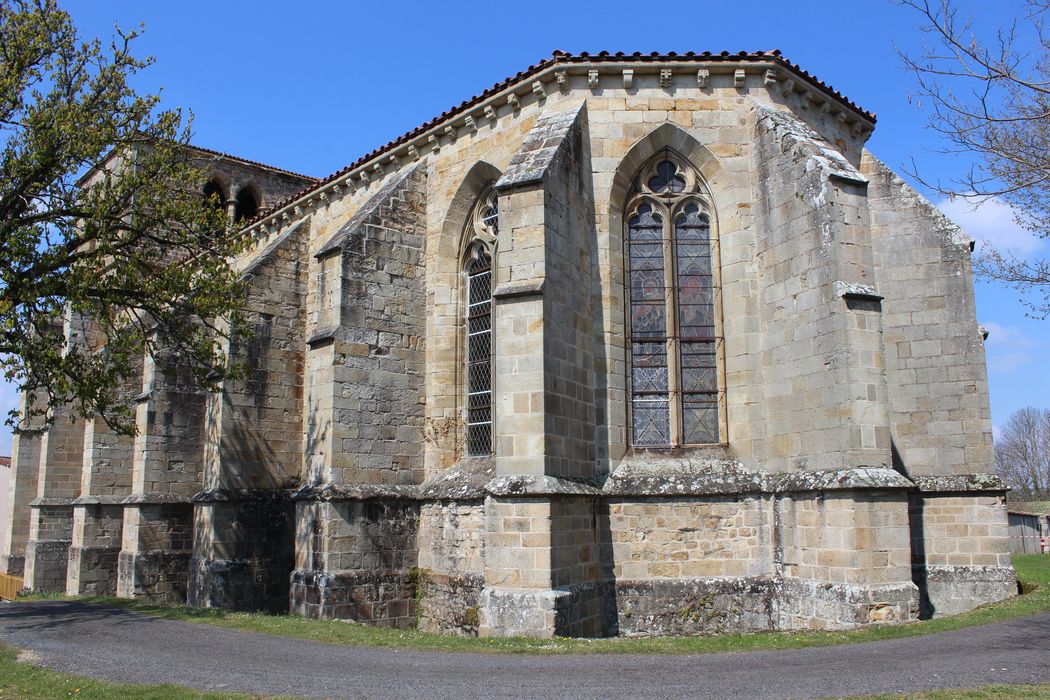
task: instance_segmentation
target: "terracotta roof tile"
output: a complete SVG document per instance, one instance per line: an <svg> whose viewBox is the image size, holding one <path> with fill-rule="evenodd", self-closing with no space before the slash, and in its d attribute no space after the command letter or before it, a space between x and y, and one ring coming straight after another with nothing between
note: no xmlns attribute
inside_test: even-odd
<svg viewBox="0 0 1050 700"><path fill-rule="evenodd" d="M270 165L256 161L251 160L224 152L206 148L196 145L191 144L187 146L193 150L203 153L239 162L250 166L263 168L272 171L283 174L288 175L315 183L319 182L318 178L306 175Z"/></svg>
<svg viewBox="0 0 1050 700"><path fill-rule="evenodd" d="M622 51L615 54L604 51L594 54L583 52L577 55L557 50L551 56L502 81L496 83L484 91L445 111L392 141L362 156L343 168L320 180L316 180L296 193L279 201L247 222L244 227L249 227L304 196L340 178L379 154L399 147L443 121L454 115L465 111L518 81L556 65L570 65L574 63L585 63L631 61L671 61L694 62L698 59L705 62L731 62L745 60L764 61L788 69L812 85L834 96L857 113L872 123L876 122L876 115L865 110L829 85L784 58L778 48L771 51L746 52L742 51L732 54L726 50L716 55L706 50L699 54L692 52L681 54L673 52L663 54L655 51L648 54L635 52L628 58Z"/></svg>

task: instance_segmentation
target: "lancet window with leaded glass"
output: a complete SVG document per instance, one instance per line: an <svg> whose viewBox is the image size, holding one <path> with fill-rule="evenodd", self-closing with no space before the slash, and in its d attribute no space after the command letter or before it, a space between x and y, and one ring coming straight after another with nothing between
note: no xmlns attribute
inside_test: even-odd
<svg viewBox="0 0 1050 700"><path fill-rule="evenodd" d="M464 262L466 309L466 379L465 383L466 423L466 450L468 455L477 456L493 454L493 413L492 404L493 374L492 301L493 259L498 229L498 204L494 190L490 189L480 197L468 222L466 253Z"/></svg>
<svg viewBox="0 0 1050 700"><path fill-rule="evenodd" d="M628 290L628 329L630 343L631 441L635 447L675 447L721 443L721 394L719 385L717 295L713 261L717 258L709 200L696 173L681 159L667 152L640 172L626 207L626 239Z"/></svg>

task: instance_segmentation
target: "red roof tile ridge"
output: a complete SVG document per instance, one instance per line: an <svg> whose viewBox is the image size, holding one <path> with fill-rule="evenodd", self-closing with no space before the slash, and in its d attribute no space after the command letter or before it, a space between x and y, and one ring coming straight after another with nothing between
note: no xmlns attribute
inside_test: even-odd
<svg viewBox="0 0 1050 700"><path fill-rule="evenodd" d="M575 54L554 49L551 56L499 82L398 137L360 157L346 166L279 201L244 224L244 228L248 228L313 192L337 180L380 154L401 146L445 120L465 111L519 81L559 64L627 61L652 61L713 62L751 60L769 61L792 71L814 86L830 94L872 123L876 122L876 115L862 108L844 95L800 67L784 58L779 48L768 51L747 52L743 50L734 54L726 51L716 54L706 51L700 53L688 52L684 54L652 52L648 55L637 51L628 56L621 52L612 55L607 50L596 54L585 52Z"/></svg>
<svg viewBox="0 0 1050 700"><path fill-rule="evenodd" d="M315 183L320 182L319 178L292 171L257 161L252 160L231 154L227 152L207 148L194 144L186 144L186 147L196 151L211 155L217 156L249 165L263 168L302 179L309 180Z"/></svg>

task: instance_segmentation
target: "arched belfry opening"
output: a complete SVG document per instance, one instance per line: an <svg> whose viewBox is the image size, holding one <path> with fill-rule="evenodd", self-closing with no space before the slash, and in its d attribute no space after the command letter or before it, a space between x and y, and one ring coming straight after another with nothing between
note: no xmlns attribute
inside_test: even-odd
<svg viewBox="0 0 1050 700"><path fill-rule="evenodd" d="M260 204L259 198L250 187L245 187L240 190L237 195L235 204L234 223L250 219L255 216L259 209Z"/></svg>
<svg viewBox="0 0 1050 700"><path fill-rule="evenodd" d="M211 179L202 187L202 193L206 201L217 208L225 209L226 205L226 199L223 186L215 179Z"/></svg>

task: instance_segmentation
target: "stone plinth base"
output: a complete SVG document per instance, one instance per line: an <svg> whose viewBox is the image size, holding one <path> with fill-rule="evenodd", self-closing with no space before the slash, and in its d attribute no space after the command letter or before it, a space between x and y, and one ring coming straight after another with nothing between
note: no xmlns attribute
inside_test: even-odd
<svg viewBox="0 0 1050 700"><path fill-rule="evenodd" d="M25 587L35 592L64 592L66 588L67 569L69 558L70 541L44 540L29 540L26 545L25 572Z"/></svg>
<svg viewBox="0 0 1050 700"><path fill-rule="evenodd" d="M65 592L68 562L73 526L71 499L46 499L40 498L30 504L31 519L29 536L25 552L24 581L25 587L36 592Z"/></svg>
<svg viewBox="0 0 1050 700"><path fill-rule="evenodd" d="M195 538L193 559L190 566L188 601L191 605L249 611L286 612L289 604L289 578L294 565L294 509L286 492L262 490L232 494L205 493L198 496L194 517Z"/></svg>
<svg viewBox="0 0 1050 700"><path fill-rule="evenodd" d="M5 554L0 556L0 573L16 576L20 576L24 575L25 559L24 555Z"/></svg>
<svg viewBox="0 0 1050 700"><path fill-rule="evenodd" d="M481 593L479 636L521 636L547 638L558 636L591 637L603 636L605 632L603 586L597 583L593 583L559 589L541 590L522 590L487 588Z"/></svg>
<svg viewBox="0 0 1050 700"><path fill-rule="evenodd" d="M420 594L418 600L419 629L428 632L469 636L477 636L480 619L480 603L483 585L483 576L479 574L439 575L420 572Z"/></svg>
<svg viewBox="0 0 1050 700"><path fill-rule="evenodd" d="M918 618L918 589L911 583L866 586L791 578L754 577L740 578L727 577L682 580L618 581L608 586L608 593L613 599L609 623L616 626L611 633L627 636L693 635L817 629L832 630L848 629L869 624L910 621Z"/></svg>
<svg viewBox="0 0 1050 700"><path fill-rule="evenodd" d="M68 553L69 563L66 586L66 593L70 595L87 595L110 596L116 593L117 572L120 546L91 546L79 547L71 546Z"/></svg>
<svg viewBox="0 0 1050 700"><path fill-rule="evenodd" d="M813 580L784 578L774 582L775 629L782 630L843 630L871 624L908 622L919 618L919 590L912 582L893 584L871 585L847 584Z"/></svg>
<svg viewBox="0 0 1050 700"><path fill-rule="evenodd" d="M159 552L135 553L123 551L119 553L118 564L117 596L165 604L185 604L187 598L190 552Z"/></svg>
<svg viewBox="0 0 1050 700"><path fill-rule="evenodd" d="M669 580L617 581L608 585L610 633L629 636L690 635L751 632L773 630L773 604L776 588L768 577L720 578Z"/></svg>
<svg viewBox="0 0 1050 700"><path fill-rule="evenodd" d="M187 599L189 564L192 554L192 504L183 502L153 503L140 503L130 502L126 507L124 520L123 547L118 560L117 596L170 604L184 604Z"/></svg>
<svg viewBox="0 0 1050 700"><path fill-rule="evenodd" d="M118 561L121 544L124 506L118 503L103 503L97 498L89 502L89 497L74 502L72 543L69 552L69 562L66 584L66 592L71 595L114 595L116 591Z"/></svg>
<svg viewBox="0 0 1050 700"><path fill-rule="evenodd" d="M290 613L321 619L346 619L369 623L377 626L407 629L415 626L415 598L419 583L417 574L398 571L326 572L295 570L291 574Z"/></svg>
<svg viewBox="0 0 1050 700"><path fill-rule="evenodd" d="M925 579L925 594L922 600L922 615L924 619L956 615L986 604L1002 600L1017 594L1017 584L1016 575L1012 567L984 566L930 566L923 569L917 569L915 575Z"/></svg>

